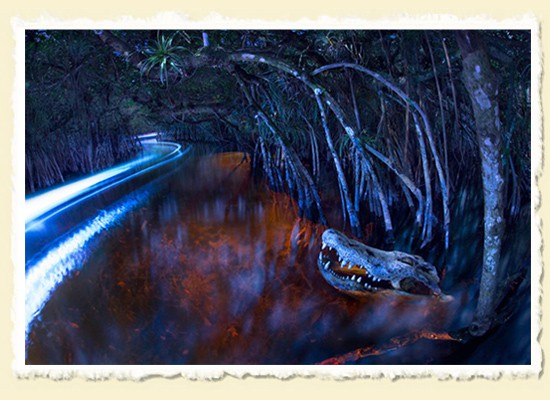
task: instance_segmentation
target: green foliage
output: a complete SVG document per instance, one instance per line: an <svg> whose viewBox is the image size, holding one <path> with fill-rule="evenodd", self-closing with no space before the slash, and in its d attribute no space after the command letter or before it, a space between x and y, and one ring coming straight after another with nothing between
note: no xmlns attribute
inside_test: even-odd
<svg viewBox="0 0 550 400"><path fill-rule="evenodd" d="M185 74L181 57L181 53L188 50L183 46L175 44L179 38L183 38L189 44L189 37L182 32L177 32L167 36L160 33L157 34L157 39L151 42L146 44L142 52L146 58L141 62L140 71L143 75L148 76L153 70L157 70L158 77L161 83L168 85L168 80L171 75L175 75L180 76Z"/></svg>

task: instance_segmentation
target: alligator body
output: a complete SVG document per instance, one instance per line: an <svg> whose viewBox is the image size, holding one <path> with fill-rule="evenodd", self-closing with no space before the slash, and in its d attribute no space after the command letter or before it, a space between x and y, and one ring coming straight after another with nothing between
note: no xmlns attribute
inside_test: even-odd
<svg viewBox="0 0 550 400"><path fill-rule="evenodd" d="M347 237L342 233L332 229L327 229L322 236L322 248L319 254L318 266L326 281L340 291L355 297L362 297L369 294L388 290L413 295L431 295L439 297L443 296L439 286L439 278L435 267L418 256L398 251L385 251L371 247Z"/></svg>

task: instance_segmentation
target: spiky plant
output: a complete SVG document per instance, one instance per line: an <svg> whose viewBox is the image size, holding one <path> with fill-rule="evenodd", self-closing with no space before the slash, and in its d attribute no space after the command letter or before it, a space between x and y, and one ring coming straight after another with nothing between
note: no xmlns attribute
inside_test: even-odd
<svg viewBox="0 0 550 400"><path fill-rule="evenodd" d="M157 35L157 39L151 42L146 44L142 51L146 58L142 62L140 68L141 74L148 76L154 70L158 70L158 76L161 83L168 85L169 77L173 75L180 76L184 74L183 63L180 54L186 51L185 47L175 44L177 38L182 37L185 41L189 42L189 37L180 31L169 36L159 33Z"/></svg>

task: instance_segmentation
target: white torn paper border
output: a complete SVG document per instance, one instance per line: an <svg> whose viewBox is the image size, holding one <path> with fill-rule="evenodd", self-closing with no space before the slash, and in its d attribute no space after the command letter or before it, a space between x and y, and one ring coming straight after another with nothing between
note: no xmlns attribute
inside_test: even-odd
<svg viewBox="0 0 550 400"><path fill-rule="evenodd" d="M527 378L539 376L542 372L542 350L539 340L541 329L541 305L542 251L539 179L542 172L542 120L541 97L542 59L539 22L531 15L499 21L483 16L465 19L448 15L402 16L384 20L340 19L321 17L315 20L305 18L293 21L240 20L227 18L218 14L213 14L203 20L195 21L177 13L160 13L146 20L125 16L109 21L94 21L86 18L69 20L62 20L46 15L30 22L15 17L12 22L16 48L15 56L16 74L13 91L14 125L15 129L12 142L13 170L12 256L14 272L14 296L12 310L13 331L12 338L14 355L13 370L18 378L27 379L45 377L56 380L80 377L92 380L118 379L129 380L141 380L154 377L184 377L188 379L217 380L227 376L239 377L264 376L286 379L298 376L326 379L383 378L435 377L441 379L469 379L477 377L496 379L503 377ZM531 31L532 60L531 65L532 98L531 105L531 283L531 365L505 366L487 365L434 365L430 366L408 365L376 366L310 366L288 365L256 366L243 365L151 366L67 366L63 365L39 366L25 365L25 254L24 211L21 206L25 201L24 179L25 119L25 47L24 30L30 29L183 29L188 29L430 29L526 29Z"/></svg>

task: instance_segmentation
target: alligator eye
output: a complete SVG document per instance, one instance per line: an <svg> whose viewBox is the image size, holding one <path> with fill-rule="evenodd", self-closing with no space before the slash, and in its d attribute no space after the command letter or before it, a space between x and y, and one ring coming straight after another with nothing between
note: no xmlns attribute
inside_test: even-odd
<svg viewBox="0 0 550 400"><path fill-rule="evenodd" d="M410 257L402 257L400 261L411 266L415 265L415 264L414 260Z"/></svg>

